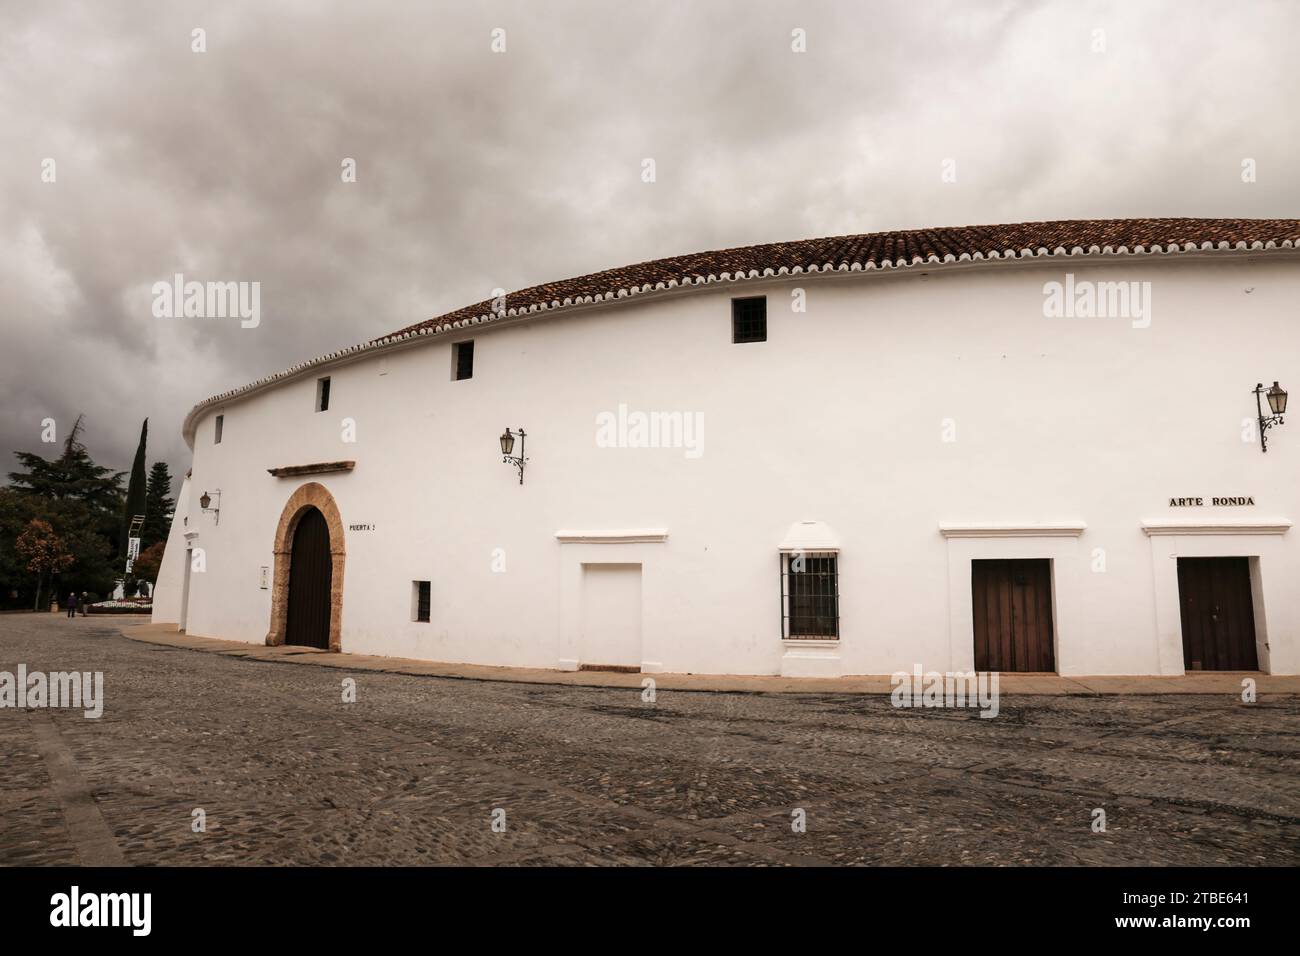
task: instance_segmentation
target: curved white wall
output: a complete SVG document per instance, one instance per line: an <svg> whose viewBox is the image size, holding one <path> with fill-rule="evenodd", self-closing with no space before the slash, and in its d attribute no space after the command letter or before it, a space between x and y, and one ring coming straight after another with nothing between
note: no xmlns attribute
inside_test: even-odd
<svg viewBox="0 0 1300 956"><path fill-rule="evenodd" d="M184 591L187 519L190 501L190 479L187 475L182 482L157 579L154 586L152 619L154 623L180 623Z"/></svg>
<svg viewBox="0 0 1300 956"><path fill-rule="evenodd" d="M1300 382L1300 260L1293 256L1219 256L988 266L893 275L805 276L647 299L452 335L320 372L209 412L199 423L186 499L221 488L220 524L189 503L189 529L207 564L189 586L189 633L261 643L268 629L271 592L258 587L284 503L302 481L318 480L334 494L345 524L374 527L347 533L342 640L345 651L486 664L574 666L582 562L642 563L641 620L646 670L773 674L783 670L777 548L793 522L815 518L833 531L840 544L840 646L809 672L859 674L970 667L972 660L962 603L971 556L1045 556L1054 559L1058 670L1064 674L1181 673L1176 619L1170 624L1167 566L1172 554L1217 553L1258 555L1268 643L1262 664L1276 673L1300 673L1299 533L1147 537L1144 520L1295 518L1300 512L1300 423L1272 430L1268 455L1241 437L1256 381ZM1152 282L1152 324L1143 329L1122 318L1050 319L1043 315L1043 284L1068 272L1081 280ZM691 459L681 449L598 448L595 419L623 404L634 410L703 414L703 454ZM1078 536L944 538L941 523L1029 526L1063 522L1087 525ZM768 295L768 341L732 345L729 299ZM663 542L561 543L555 533L667 528ZM496 439L505 426L526 428L529 462L523 486L500 457ZM355 471L294 479L271 478L266 468L355 458ZM1251 495L1254 508L1170 509L1170 496ZM451 381L451 343L470 336L476 341L473 379ZM410 622L411 580L433 581L432 623ZM175 601L175 528L155 603ZM314 412L317 376L332 377L331 409ZM807 290L807 312L789 308L794 288ZM213 445L213 416L224 414L224 441ZM355 420L356 443L343 442L344 419Z"/></svg>

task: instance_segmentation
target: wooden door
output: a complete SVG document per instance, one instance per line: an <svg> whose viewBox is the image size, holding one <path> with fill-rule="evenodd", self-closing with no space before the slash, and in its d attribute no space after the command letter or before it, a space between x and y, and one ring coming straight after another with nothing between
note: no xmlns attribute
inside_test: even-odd
<svg viewBox="0 0 1300 956"><path fill-rule="evenodd" d="M286 631L286 644L329 649L332 571L328 526L322 512L312 507L301 518L294 533L291 553Z"/></svg>
<svg viewBox="0 0 1300 956"><path fill-rule="evenodd" d="M1051 566L1048 559L972 560L972 587L976 670L981 671L1018 672L1054 672Z"/></svg>
<svg viewBox="0 0 1300 956"><path fill-rule="evenodd" d="M1178 558L1178 570L1184 661L1186 670L1258 670L1252 592L1248 557L1216 557L1212 558Z"/></svg>

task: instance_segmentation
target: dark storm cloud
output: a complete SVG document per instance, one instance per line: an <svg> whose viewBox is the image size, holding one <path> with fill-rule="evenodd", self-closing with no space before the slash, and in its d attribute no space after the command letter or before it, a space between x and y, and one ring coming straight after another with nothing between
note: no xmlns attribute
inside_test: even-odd
<svg viewBox="0 0 1300 956"><path fill-rule="evenodd" d="M792 3L350 3L168 2L6 3L0 7L0 324L0 451L38 447L41 419L88 414L91 451L119 469L129 464L140 418L151 417L151 453L183 472L189 461L177 430L196 401L325 351L372 337L506 289L634 261L706 248L883 228L1074 217L1191 215L1300 216L1291 41L1300 31L1296 4ZM238 321L153 318L150 286L179 272L198 280L261 281L262 324L241 330ZM1258 161L1259 182L1241 183L1242 158ZM358 183L340 182L343 158L358 161ZM941 183L940 162L956 159L957 183ZM193 28L206 29L207 53L190 52ZM807 53L791 53L793 29L807 30ZM506 54L489 49L494 27L506 29ZM45 157L57 160L57 183L40 181ZM657 161L657 182L640 181L643 158ZM1105 52L1093 52L1094 30L1105 30Z"/></svg>

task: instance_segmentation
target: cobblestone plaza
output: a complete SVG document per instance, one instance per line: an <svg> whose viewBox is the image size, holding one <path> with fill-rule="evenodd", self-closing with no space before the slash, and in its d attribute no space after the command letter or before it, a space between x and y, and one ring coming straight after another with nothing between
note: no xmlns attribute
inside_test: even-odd
<svg viewBox="0 0 1300 956"><path fill-rule="evenodd" d="M1233 695L1105 696L1004 696L997 719L979 719L975 711L894 709L887 695L761 694L660 691L650 703L638 688L556 686L410 676L273 663L130 641L111 622L40 615L0 616L0 671L103 671L104 716L87 720L76 710L0 709L0 861L5 864L268 865L366 864L649 865L987 864L1294 865L1300 860L1300 701L1272 694L1249 706ZM1093 832L1096 809L1105 810L1106 832ZM343 702L348 680L355 681L356 702Z"/></svg>

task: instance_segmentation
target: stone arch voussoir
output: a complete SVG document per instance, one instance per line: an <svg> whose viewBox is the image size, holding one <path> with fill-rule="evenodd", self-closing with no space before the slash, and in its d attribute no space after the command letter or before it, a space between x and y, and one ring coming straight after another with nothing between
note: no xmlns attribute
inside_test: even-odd
<svg viewBox="0 0 1300 956"><path fill-rule="evenodd" d="M309 508L317 508L325 518L329 532L332 574L329 649L335 652L341 651L341 621L345 551L344 529L340 512L332 495L325 486L317 482L308 482L297 488L290 497L282 512L275 535L271 617L266 645L279 645L285 643L288 605L288 595L293 538L299 522Z"/></svg>

